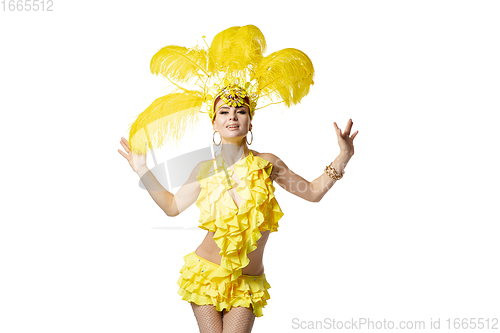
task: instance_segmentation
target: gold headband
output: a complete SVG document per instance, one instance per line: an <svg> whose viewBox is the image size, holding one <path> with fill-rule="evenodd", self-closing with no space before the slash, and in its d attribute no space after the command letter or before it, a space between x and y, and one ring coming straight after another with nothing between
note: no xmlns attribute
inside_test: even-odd
<svg viewBox="0 0 500 333"><path fill-rule="evenodd" d="M238 86L240 80L236 79L235 82L226 86L219 91L213 103L217 100L218 96L226 105L234 107L239 107L245 105L247 106L249 110L250 118L252 121L255 109L257 103L251 99L246 89L248 89L251 84L247 82L244 87ZM215 119L215 114L219 108L225 104L221 104L218 108L208 113L212 121ZM247 97L250 103L245 102L245 97ZM253 93L254 98L257 96ZM215 107L215 105L212 106Z"/></svg>

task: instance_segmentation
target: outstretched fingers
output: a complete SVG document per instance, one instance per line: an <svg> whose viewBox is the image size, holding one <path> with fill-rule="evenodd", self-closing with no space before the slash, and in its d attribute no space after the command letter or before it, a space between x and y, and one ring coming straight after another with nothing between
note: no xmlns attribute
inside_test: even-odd
<svg viewBox="0 0 500 333"><path fill-rule="evenodd" d="M130 153L131 153L130 149L129 149L127 140L126 139L122 137L120 141L121 144L125 151L124 153L122 150L118 149L118 152L125 158L129 161L131 158L132 157ZM125 153L126 152L128 153Z"/></svg>
<svg viewBox="0 0 500 333"><path fill-rule="evenodd" d="M120 141L121 144L124 148L126 152L130 154L131 152L130 148L129 150L129 145L128 141L124 138L122 137Z"/></svg>
<svg viewBox="0 0 500 333"><path fill-rule="evenodd" d="M340 129L336 123L337 122L334 122L334 126L336 130L336 132L340 135L342 135L342 133Z"/></svg>
<svg viewBox="0 0 500 333"><path fill-rule="evenodd" d="M352 123L352 119L349 119L349 120L344 131L345 134L346 132L347 136L348 137L350 136L350 132L352 127L353 121Z"/></svg>
<svg viewBox="0 0 500 333"><path fill-rule="evenodd" d="M334 126L336 131L339 135L341 137L347 139L347 138L352 139L356 136L359 131L356 131L351 137L350 134L353 124L352 118L351 120L350 118L345 128L344 132L340 129L336 123L337 122L334 122Z"/></svg>

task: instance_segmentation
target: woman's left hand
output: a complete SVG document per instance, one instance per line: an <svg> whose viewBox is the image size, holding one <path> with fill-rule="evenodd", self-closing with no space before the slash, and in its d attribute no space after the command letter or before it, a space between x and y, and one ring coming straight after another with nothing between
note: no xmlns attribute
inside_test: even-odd
<svg viewBox="0 0 500 333"><path fill-rule="evenodd" d="M341 153L345 153L351 155L351 157L354 153L354 150L353 141L359 131L356 131L351 137L350 132L353 124L352 119L349 119L344 132L342 134L342 132L338 127L336 123L334 121L334 126L336 130L338 141L340 147Z"/></svg>

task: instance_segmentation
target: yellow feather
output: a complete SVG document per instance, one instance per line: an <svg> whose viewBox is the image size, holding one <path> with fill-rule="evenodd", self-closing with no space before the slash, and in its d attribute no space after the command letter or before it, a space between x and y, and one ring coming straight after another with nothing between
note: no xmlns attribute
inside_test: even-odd
<svg viewBox="0 0 500 333"><path fill-rule="evenodd" d="M201 75L207 75L207 66L208 64L207 51L200 48L189 48L174 45L170 45L164 47L155 54L151 60L150 67L152 73L158 75L159 73L168 78L181 83L185 83L191 79L196 78Z"/></svg>
<svg viewBox="0 0 500 333"><path fill-rule="evenodd" d="M312 62L306 54L299 50L291 48L287 48L273 53L262 59L255 72L255 78L258 80L260 93L258 98L268 98L272 101L283 101L287 107L300 102L302 98L308 94L311 85L313 85L314 69Z"/></svg>
<svg viewBox="0 0 500 333"><path fill-rule="evenodd" d="M226 29L216 35L212 41L209 51L209 67L211 71L224 71L235 72L248 70L248 65L254 65L262 60L266 47L266 42L263 34L255 25L248 25L241 27L237 26Z"/></svg>
<svg viewBox="0 0 500 333"><path fill-rule="evenodd" d="M216 35L207 51L198 47L190 48L173 45L166 46L157 52L151 60L150 68L153 74L161 74L171 81L179 90L157 99L145 110L137 118L129 127L129 135L130 149L139 154L145 154L148 148L159 148L164 144L179 143L187 128L192 128L197 124L201 107L204 102L213 103L214 94L219 93L221 85L226 85L234 79L240 80L242 84L251 84L251 93L256 92L255 100L267 99L271 101L269 105L282 102L288 107L301 101L308 93L311 85L313 85L314 67L308 56L300 50L289 48L275 52L266 57L262 56L266 48L266 41L261 31L253 25L227 28ZM189 83L194 90L197 86L199 91L183 89L179 84Z"/></svg>
<svg viewBox="0 0 500 333"><path fill-rule="evenodd" d="M167 145L173 143L177 144L183 136L187 128L194 128L198 123L200 109L204 100L203 95L197 91L184 91L186 92L169 94L155 100L148 108L141 113L133 123L129 125L129 139L130 149L137 154L145 154L148 148L160 148L166 141Z"/></svg>

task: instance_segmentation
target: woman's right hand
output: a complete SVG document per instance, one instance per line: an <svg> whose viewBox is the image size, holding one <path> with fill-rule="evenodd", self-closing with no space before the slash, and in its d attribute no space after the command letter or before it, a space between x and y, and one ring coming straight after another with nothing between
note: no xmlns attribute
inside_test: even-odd
<svg viewBox="0 0 500 333"><path fill-rule="evenodd" d="M121 145L122 145L126 152L126 153L118 149L118 152L124 157L128 160L129 164L136 174L140 169L146 167L146 160L147 154L137 154L131 151L129 147L129 143L126 139L122 137L120 141Z"/></svg>

